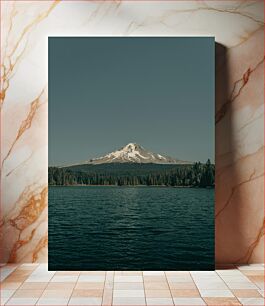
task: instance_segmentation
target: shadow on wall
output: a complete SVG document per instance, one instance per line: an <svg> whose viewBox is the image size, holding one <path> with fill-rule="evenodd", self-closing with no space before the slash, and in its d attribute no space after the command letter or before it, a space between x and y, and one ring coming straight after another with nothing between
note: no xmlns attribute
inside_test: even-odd
<svg viewBox="0 0 265 306"><path fill-rule="evenodd" d="M256 261L252 257L254 250L260 241L263 234L262 228L260 231L259 219L255 224L249 222L253 211L258 208L260 203L251 203L252 199L249 196L249 183L260 177L255 174L257 168L257 163L252 160L242 160L246 157L239 158L240 147L238 122L235 122L235 117L238 113L235 107L235 99L237 104L243 102L237 100L238 96L245 90L244 87L248 81L250 68L247 67L241 79L234 81L230 80L229 76L232 68L229 64L228 50L223 45L216 43L215 46L215 108L215 152L216 174L215 180L216 184L215 189L215 263L246 263ZM246 163L248 165L246 170L245 168ZM255 227L258 229L256 232Z"/></svg>
<svg viewBox="0 0 265 306"><path fill-rule="evenodd" d="M216 169L215 182L215 263L224 263L220 259L220 252L222 255L222 247L221 243L222 239L222 222L220 222L223 206L221 188L222 181L220 176L222 167L222 152L226 151L231 153L231 148L233 145L232 136L232 132L231 115L226 121L225 129L220 127L219 123L224 117L229 106L229 88L227 55L227 48L222 45L218 43L215 43L215 165ZM231 176L235 176L237 175L231 171ZM225 142L221 139L225 136L226 140ZM230 163L232 163L232 157L229 158L231 159ZM222 147L226 144L226 148Z"/></svg>

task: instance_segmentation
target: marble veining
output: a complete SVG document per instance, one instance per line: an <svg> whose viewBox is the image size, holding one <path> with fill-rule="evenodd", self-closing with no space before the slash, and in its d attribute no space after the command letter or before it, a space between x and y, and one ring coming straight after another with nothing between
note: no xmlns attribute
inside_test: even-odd
<svg viewBox="0 0 265 306"><path fill-rule="evenodd" d="M264 262L264 214L263 207L264 191L264 136L263 132L264 118L263 84L264 78L264 28L263 1L162 1L80 1L1 1L1 177L1 262L47 262L47 132L48 128L47 117L47 36L215 36L216 42L216 220L216 262L235 263L247 263Z"/></svg>

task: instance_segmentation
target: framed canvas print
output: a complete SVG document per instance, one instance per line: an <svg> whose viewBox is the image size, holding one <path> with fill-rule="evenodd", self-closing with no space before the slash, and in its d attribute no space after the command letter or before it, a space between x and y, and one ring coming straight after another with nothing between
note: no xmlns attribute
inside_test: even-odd
<svg viewBox="0 0 265 306"><path fill-rule="evenodd" d="M50 37L48 41L49 111L49 161L48 178L49 182L48 203L49 243L49 270L214 270L214 123L214 53L215 43L212 37Z"/></svg>

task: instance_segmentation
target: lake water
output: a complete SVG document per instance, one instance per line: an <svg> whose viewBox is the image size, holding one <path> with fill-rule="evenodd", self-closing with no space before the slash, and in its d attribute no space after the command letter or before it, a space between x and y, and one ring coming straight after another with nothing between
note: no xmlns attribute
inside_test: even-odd
<svg viewBox="0 0 265 306"><path fill-rule="evenodd" d="M143 187L76 186L70 187L49 187L49 269L54 270L214 270L214 189L187 188Z"/></svg>

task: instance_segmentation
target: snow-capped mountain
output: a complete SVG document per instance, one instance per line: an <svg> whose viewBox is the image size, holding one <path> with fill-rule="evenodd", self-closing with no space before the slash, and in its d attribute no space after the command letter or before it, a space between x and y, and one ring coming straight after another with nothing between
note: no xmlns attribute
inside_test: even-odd
<svg viewBox="0 0 265 306"><path fill-rule="evenodd" d="M148 151L138 144L134 143L130 143L120 149L101 157L92 159L85 163L93 164L116 163L145 163L166 164L190 164L190 162L175 159L167 156L163 156L159 154Z"/></svg>

